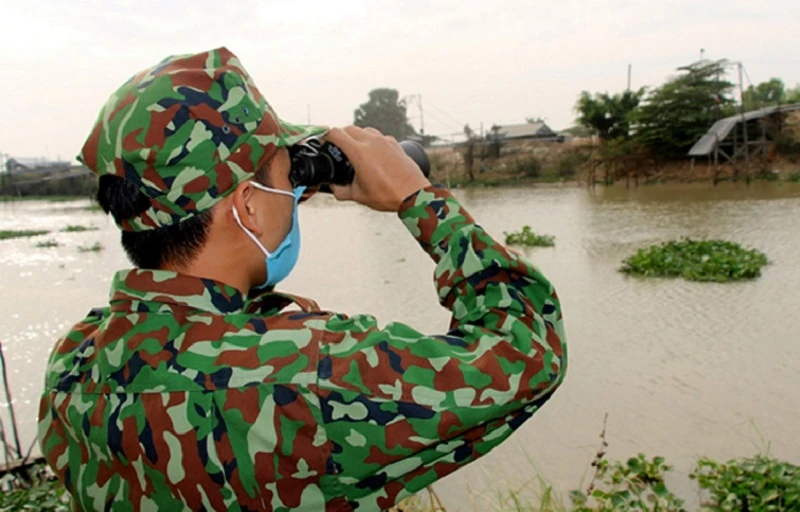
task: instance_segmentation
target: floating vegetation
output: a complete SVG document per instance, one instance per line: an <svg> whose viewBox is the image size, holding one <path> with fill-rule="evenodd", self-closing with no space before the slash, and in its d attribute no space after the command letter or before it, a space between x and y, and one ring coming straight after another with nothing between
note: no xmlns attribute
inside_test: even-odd
<svg viewBox="0 0 800 512"><path fill-rule="evenodd" d="M41 241L43 242L38 242L35 246L35 247L40 248L51 248L58 247L60 244L55 240L50 239L52 240Z"/></svg>
<svg viewBox="0 0 800 512"><path fill-rule="evenodd" d="M554 236L548 235L539 235L533 232L530 226L524 225L521 231L513 233L504 232L505 237L505 243L509 245L521 245L535 247L551 247L555 245Z"/></svg>
<svg viewBox="0 0 800 512"><path fill-rule="evenodd" d="M105 247L99 242L95 242L95 244L91 246L78 246L78 248L77 248L79 252L99 252L105 249Z"/></svg>
<svg viewBox="0 0 800 512"><path fill-rule="evenodd" d="M34 201L63 202L83 200L87 196L59 195L32 195L28 196L0 196L0 202Z"/></svg>
<svg viewBox="0 0 800 512"><path fill-rule="evenodd" d="M706 282L724 282L748 279L759 277L761 268L769 263L766 255L756 249L746 249L734 242L719 240L694 241L688 238L678 241L670 241L641 250L624 260L620 271L650 277L682 277L687 280Z"/></svg>
<svg viewBox="0 0 800 512"><path fill-rule="evenodd" d="M46 230L0 230L0 240L12 239L14 238L31 237L46 234L50 232Z"/></svg>
<svg viewBox="0 0 800 512"><path fill-rule="evenodd" d="M94 227L89 227L78 225L68 225L60 231L65 232L78 232L95 231L100 228Z"/></svg>

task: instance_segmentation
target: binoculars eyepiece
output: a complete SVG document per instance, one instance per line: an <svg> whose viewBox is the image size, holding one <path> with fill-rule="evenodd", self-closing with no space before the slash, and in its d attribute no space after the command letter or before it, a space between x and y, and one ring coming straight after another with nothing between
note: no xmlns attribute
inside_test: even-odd
<svg viewBox="0 0 800 512"><path fill-rule="evenodd" d="M328 185L347 185L353 182L355 173L354 168L340 148L328 141L323 142L318 138L310 138L290 148L291 163L290 178L293 187L304 185L308 187L321 186L320 191L330 191ZM405 152L415 162L426 177L430 175L430 163L426 152L422 145L415 141L407 140L399 143Z"/></svg>

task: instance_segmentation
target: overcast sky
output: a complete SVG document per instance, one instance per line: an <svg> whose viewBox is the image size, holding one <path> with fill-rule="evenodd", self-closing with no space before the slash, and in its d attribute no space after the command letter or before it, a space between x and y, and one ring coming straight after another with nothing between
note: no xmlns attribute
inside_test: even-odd
<svg viewBox="0 0 800 512"><path fill-rule="evenodd" d="M543 117L553 129L564 129L574 122L573 104L581 90L618 92L626 88L628 63L633 65L633 87L658 85L678 67L698 59L702 47L707 58L741 60L753 84L777 75L791 87L800 82L800 3L796 0L682 0L662 1L636 0L483 1L461 0L295 0L291 1L249 0L143 0L110 2L78 0L0 2L0 152L18 156L72 159L77 154L106 98L131 75L174 53L191 53L225 45L237 55L280 116L294 122L311 122L330 125L351 124L354 110L374 87L393 87L403 95L421 94L426 134L448 134L461 131L465 122L475 128L524 122L526 117ZM419 129L418 109L409 110L413 125Z"/></svg>

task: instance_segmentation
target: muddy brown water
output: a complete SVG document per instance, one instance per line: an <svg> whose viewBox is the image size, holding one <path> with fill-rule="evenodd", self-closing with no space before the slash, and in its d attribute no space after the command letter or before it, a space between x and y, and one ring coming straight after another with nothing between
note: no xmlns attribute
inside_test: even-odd
<svg viewBox="0 0 800 512"><path fill-rule="evenodd" d="M476 218L496 238L527 223L537 232L556 235L556 247L530 250L526 252L554 283L562 299L569 346L569 369L565 383L552 400L509 440L480 461L441 481L436 488L449 510L486 509L496 491L511 487L532 493L537 473L562 492L589 480L589 465L597 448L604 415L608 413L608 454L614 459L642 453L664 455L676 467L673 485L682 496L693 501L694 487L685 477L701 454L722 459L749 455L768 448L772 454L800 464L800 223L800 185L759 183L749 186L729 184L716 188L703 184L624 188L498 188L454 191ZM128 266L114 226L102 214L86 211L86 200L62 203L24 202L0 205L0 229L51 229L54 233L34 238L0 241L0 339L4 347L22 442L26 448L35 438L38 400L46 358L55 339L92 307L105 304L113 271ZM304 244L299 266L282 288L317 300L323 307L349 313L373 313L383 323L400 320L432 334L446 330L449 314L438 306L431 278L433 265L394 216L375 212L320 196L300 207ZM717 284L630 277L617 272L621 260L642 246L681 236L726 238L764 251L772 262L757 281ZM82 233L57 232L68 224L93 225L100 230ZM77 246L99 242L107 248L100 253L78 253ZM58 248L34 248L36 241L57 239ZM4 409L0 413L9 435L9 420Z"/></svg>

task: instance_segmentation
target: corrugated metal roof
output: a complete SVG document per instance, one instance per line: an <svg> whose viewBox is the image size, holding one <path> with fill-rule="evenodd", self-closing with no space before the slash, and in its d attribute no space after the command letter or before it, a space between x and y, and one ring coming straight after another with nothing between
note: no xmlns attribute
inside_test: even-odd
<svg viewBox="0 0 800 512"><path fill-rule="evenodd" d="M538 122L536 123L527 123L501 126L497 133L506 138L540 137L556 136L556 133L552 130L543 122Z"/></svg>
<svg viewBox="0 0 800 512"><path fill-rule="evenodd" d="M722 119L716 122L709 130L690 150L688 155L693 157L700 156L705 156L711 153L719 143L727 138L730 133L742 119L742 114L737 115ZM763 118L778 112L788 112L800 110L800 103L774 106L744 113L745 120L749 121Z"/></svg>

